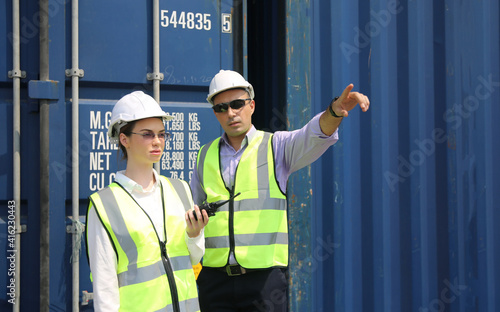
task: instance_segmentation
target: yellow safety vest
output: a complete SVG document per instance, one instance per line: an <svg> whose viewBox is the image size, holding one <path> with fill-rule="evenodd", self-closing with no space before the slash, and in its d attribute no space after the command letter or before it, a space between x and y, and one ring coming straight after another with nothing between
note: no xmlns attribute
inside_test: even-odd
<svg viewBox="0 0 500 312"><path fill-rule="evenodd" d="M197 171L201 185L207 196L207 202L214 202L228 200L232 194L242 193L233 200L219 208L215 216L210 218L209 222L205 228L205 254L203 258L203 265L209 267L224 267L228 262L229 255L232 250L237 261L241 266L249 269L279 267L286 267L288 263L288 240L286 204L286 195L281 191L275 176L275 168L272 145L272 133L257 131L249 143L242 155L236 171L233 190L226 188L220 169L219 138L203 146L200 150L197 161Z"/></svg>
<svg viewBox="0 0 500 312"><path fill-rule="evenodd" d="M198 297L196 283L185 239L185 233L186 225L183 211L166 211L164 204L165 200L171 202L178 207L184 207L184 211L192 208L189 203L188 196L183 185L184 181L166 178L162 176L160 180L161 184L166 246L160 239L149 217L128 192L119 183L113 183L106 188L91 195L89 207L94 207L98 216L109 235L117 256L117 270L120 300L120 311L199 311Z"/></svg>

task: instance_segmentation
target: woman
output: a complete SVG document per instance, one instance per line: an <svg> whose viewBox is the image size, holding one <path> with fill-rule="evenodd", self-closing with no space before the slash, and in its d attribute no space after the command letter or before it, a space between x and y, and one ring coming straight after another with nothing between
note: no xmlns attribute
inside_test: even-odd
<svg viewBox="0 0 500 312"><path fill-rule="evenodd" d="M87 249L94 289L94 306L97 311L155 311L159 310L188 311L199 311L196 285L192 265L197 264L204 254L204 244L203 229L209 220L206 211L201 212L193 203L189 187L186 182L159 176L152 165L160 160L169 134L165 132L164 122L173 119L164 112L153 98L140 91L136 91L121 98L113 108L108 134L113 141L118 143L126 163L126 170L117 172L115 181L104 189L91 195L87 216L86 230L87 236Z"/></svg>

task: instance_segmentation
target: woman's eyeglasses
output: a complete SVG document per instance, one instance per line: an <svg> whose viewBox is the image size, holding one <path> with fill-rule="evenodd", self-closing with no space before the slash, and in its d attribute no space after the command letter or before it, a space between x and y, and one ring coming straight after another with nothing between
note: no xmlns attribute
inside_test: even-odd
<svg viewBox="0 0 500 312"><path fill-rule="evenodd" d="M212 106L213 110L218 113L225 112L227 111L230 106L232 110L237 110L242 108L242 107L246 105L246 101L251 100L253 99L249 98L246 98L248 99L236 99L232 101L226 103L222 103L216 104Z"/></svg>
<svg viewBox="0 0 500 312"><path fill-rule="evenodd" d="M166 132L163 132L155 134L154 132L149 131L147 132L139 133L133 132L129 132L132 134L141 135L144 139L148 141L152 140L157 136L159 140L165 140L165 141L170 139L170 133Z"/></svg>

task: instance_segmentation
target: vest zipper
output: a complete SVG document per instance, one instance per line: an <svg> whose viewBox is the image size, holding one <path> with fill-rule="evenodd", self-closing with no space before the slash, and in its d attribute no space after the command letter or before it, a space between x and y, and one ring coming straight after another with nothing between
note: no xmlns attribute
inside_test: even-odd
<svg viewBox="0 0 500 312"><path fill-rule="evenodd" d="M162 257L162 261L165 269L169 285L171 294L173 310L175 312L181 312L179 302L178 293L175 281L174 274L171 263L170 259L168 257L166 249L166 242L161 242L160 240L160 245Z"/></svg>
<svg viewBox="0 0 500 312"><path fill-rule="evenodd" d="M230 248L227 263L228 265L232 253L237 263L239 261L236 259L235 248L234 225L234 197L229 203L229 220L228 218L229 226L229 230ZM226 187L229 192L229 198L232 198L234 194L234 190L236 189L236 178L239 165L238 161L234 174L234 179L233 183L232 188ZM219 171L221 175L221 179L225 182L220 169L221 168L220 145L219 141Z"/></svg>
<svg viewBox="0 0 500 312"><path fill-rule="evenodd" d="M233 254L235 259L236 259L235 251L235 247L234 226L234 199L229 202L229 228L230 248L229 257L232 253ZM233 190L229 190L230 195L230 199L233 196L234 192L234 188L233 186ZM229 258L228 259L228 264L229 262Z"/></svg>

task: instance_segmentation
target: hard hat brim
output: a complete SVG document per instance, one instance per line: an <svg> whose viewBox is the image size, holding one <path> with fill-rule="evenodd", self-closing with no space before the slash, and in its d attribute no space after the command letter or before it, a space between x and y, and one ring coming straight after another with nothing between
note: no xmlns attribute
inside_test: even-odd
<svg viewBox="0 0 500 312"><path fill-rule="evenodd" d="M169 121L173 120L174 118L173 116L167 115L166 113L164 114L141 116L143 114L137 114L132 118L126 118L120 119L115 122L108 127L108 135L113 144L118 142L118 140L119 132L122 127L131 122L149 118L162 118L164 124ZM120 123L122 124L117 128L117 124L121 124Z"/></svg>
<svg viewBox="0 0 500 312"><path fill-rule="evenodd" d="M208 103L212 104L213 106L213 98L219 94L226 91L234 89L241 89L247 91L249 94L250 98L254 99L254 93L253 88L250 84L246 86L233 86L218 90L215 92L209 95L207 98Z"/></svg>

